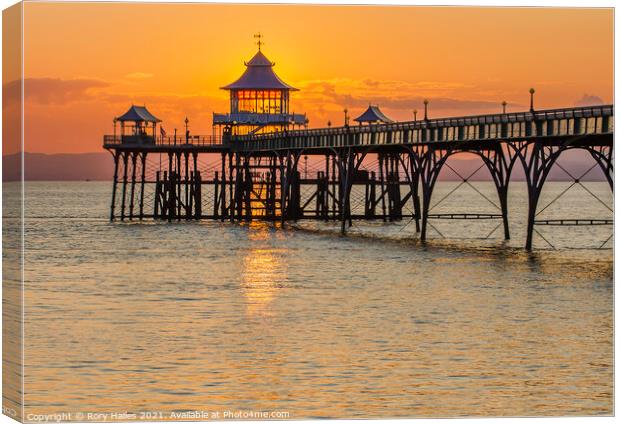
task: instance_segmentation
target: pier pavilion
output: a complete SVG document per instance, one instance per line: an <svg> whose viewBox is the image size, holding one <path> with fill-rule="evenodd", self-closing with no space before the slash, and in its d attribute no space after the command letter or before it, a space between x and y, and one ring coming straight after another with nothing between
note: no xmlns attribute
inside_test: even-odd
<svg viewBox="0 0 620 424"><path fill-rule="evenodd" d="M354 119L354 121L359 123L359 125L366 124L383 124L395 122L389 118L380 110L379 106L373 105L369 105L366 111L364 111L361 115Z"/></svg>
<svg viewBox="0 0 620 424"><path fill-rule="evenodd" d="M132 105L129 110L122 115L114 119L114 128L116 134L116 124L120 121L120 126L119 141L128 144L154 144L157 132L156 127L161 120L157 118L149 112L145 106L138 106Z"/></svg>
<svg viewBox="0 0 620 424"><path fill-rule="evenodd" d="M234 135L269 133L283 131L290 128L294 129L307 126L308 122L305 114L289 113L290 107L290 93L299 90L280 79L273 70L275 63L270 61L261 50L261 42L259 38L258 50L251 60L245 63L246 70L237 80L221 88L228 91L230 96L230 113L213 113L213 119L214 133L220 135L225 131L229 131Z"/></svg>

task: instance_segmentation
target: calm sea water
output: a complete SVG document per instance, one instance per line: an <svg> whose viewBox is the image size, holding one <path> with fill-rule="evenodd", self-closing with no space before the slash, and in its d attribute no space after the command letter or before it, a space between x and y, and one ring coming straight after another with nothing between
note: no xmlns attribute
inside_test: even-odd
<svg viewBox="0 0 620 424"><path fill-rule="evenodd" d="M348 237L339 236L336 224L299 223L297 228L277 228L260 222L247 225L208 222L154 223L108 223L110 184L97 182L27 183L25 273L25 414L150 412L149 418L170 418L169 413L195 410L208 412L275 411L288 418L329 417L424 417L612 414L613 261L612 250L573 249L577 247L611 247L611 227L539 228L554 250L538 235L534 254L524 252L525 185L513 182L510 199L512 240L504 243L501 229L492 231L499 222L434 221L429 244L419 243L412 222L354 224ZM606 218L612 214L577 185L540 216ZM494 206L466 185L439 205L433 212L494 212ZM586 183L586 187L611 207L612 197L605 183ZM571 183L549 183L540 204L544 206ZM437 202L458 183L440 183L434 196ZM487 183L473 184L494 201L493 187Z"/></svg>

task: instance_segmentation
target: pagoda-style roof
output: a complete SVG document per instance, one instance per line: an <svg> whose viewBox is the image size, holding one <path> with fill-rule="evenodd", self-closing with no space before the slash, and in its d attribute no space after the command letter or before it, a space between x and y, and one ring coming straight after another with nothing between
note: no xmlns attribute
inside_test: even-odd
<svg viewBox="0 0 620 424"><path fill-rule="evenodd" d="M221 88L226 90L247 89L273 89L297 91L298 90L282 81L275 73L272 68L276 64L272 62L259 50L249 62L244 62L247 68L240 78L234 82Z"/></svg>
<svg viewBox="0 0 620 424"><path fill-rule="evenodd" d="M119 117L117 117L117 121L145 122L161 122L161 120L157 118L148 111L145 106L138 106L132 105L130 109L126 113Z"/></svg>
<svg viewBox="0 0 620 424"><path fill-rule="evenodd" d="M381 111L378 106L369 105L368 109L358 117L353 120L360 123L390 123L395 122L389 118L384 114Z"/></svg>

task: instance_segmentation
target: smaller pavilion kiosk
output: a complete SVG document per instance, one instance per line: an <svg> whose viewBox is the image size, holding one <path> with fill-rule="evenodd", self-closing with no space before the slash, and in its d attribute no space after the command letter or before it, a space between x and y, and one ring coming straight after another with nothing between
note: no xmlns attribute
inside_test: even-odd
<svg viewBox="0 0 620 424"><path fill-rule="evenodd" d="M381 112L378 106L373 105L369 105L366 111L353 120L361 125L365 123L368 124L373 124L390 123L395 122Z"/></svg>
<svg viewBox="0 0 620 424"><path fill-rule="evenodd" d="M116 121L120 122L120 140L122 144L155 144L157 123L162 121L149 112L145 106L137 106L133 105L126 113L119 117L115 118L115 129L116 127Z"/></svg>

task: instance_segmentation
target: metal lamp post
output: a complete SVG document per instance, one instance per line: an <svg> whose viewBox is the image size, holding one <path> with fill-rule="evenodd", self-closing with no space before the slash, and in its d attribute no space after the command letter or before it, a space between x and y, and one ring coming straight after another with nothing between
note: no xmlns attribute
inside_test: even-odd
<svg viewBox="0 0 620 424"><path fill-rule="evenodd" d="M530 88L529 92L530 94L530 112L534 112L534 96L535 90L534 88Z"/></svg>
<svg viewBox="0 0 620 424"><path fill-rule="evenodd" d="M308 156L306 155L304 157L305 165L304 172L306 180L308 177Z"/></svg>
<svg viewBox="0 0 620 424"><path fill-rule="evenodd" d="M429 101L430 100L426 99L424 101L424 120L428 120L428 107Z"/></svg>
<svg viewBox="0 0 620 424"><path fill-rule="evenodd" d="M506 112L506 110L507 102L505 101L502 102L502 106L503 114L507 113Z"/></svg>

